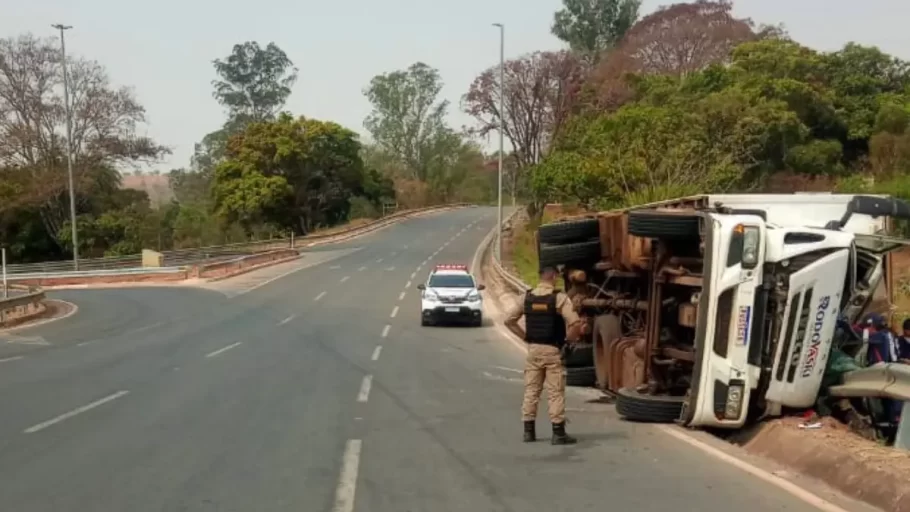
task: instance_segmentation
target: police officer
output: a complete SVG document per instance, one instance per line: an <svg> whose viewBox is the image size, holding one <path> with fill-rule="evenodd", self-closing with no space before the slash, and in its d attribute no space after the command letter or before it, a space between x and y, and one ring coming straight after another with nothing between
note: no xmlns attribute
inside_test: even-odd
<svg viewBox="0 0 910 512"><path fill-rule="evenodd" d="M538 405L543 388L547 389L549 414L552 425L551 443L555 445L574 444L577 440L565 433L565 399L566 373L562 358L562 347L567 340L571 343L577 341L581 333L582 322L566 294L555 289L557 273L553 267L543 267L540 272L540 280L538 286L526 294L507 314L505 323L513 331L520 317L525 316L525 340L528 344L528 353L524 370L525 386L522 413L524 425L524 442L532 442L536 440L535 424Z"/></svg>

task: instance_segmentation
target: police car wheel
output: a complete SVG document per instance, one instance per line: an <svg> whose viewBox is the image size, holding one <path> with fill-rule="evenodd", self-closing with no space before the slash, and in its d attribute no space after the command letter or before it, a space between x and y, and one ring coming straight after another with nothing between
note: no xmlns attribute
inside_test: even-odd
<svg viewBox="0 0 910 512"><path fill-rule="evenodd" d="M672 423L680 417L683 407L684 397L660 396L642 394L633 389L622 388L617 391L616 402L616 410L619 415L628 421L647 423Z"/></svg>

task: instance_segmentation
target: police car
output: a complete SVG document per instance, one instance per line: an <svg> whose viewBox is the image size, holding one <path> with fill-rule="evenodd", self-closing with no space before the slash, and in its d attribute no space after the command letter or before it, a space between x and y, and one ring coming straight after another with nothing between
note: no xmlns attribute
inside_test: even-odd
<svg viewBox="0 0 910 512"><path fill-rule="evenodd" d="M443 264L435 266L430 273L426 283L418 286L421 291L421 325L425 326L448 321L466 321L475 326L482 326L482 298L479 292L484 289L484 285L477 284L474 278L469 272L466 265Z"/></svg>

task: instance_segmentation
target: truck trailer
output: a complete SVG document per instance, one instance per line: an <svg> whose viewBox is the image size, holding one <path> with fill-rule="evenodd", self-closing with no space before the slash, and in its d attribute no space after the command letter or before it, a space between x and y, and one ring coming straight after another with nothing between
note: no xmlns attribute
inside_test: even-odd
<svg viewBox="0 0 910 512"><path fill-rule="evenodd" d="M567 218L539 227L537 238L540 265L560 268L572 301L587 321L587 343L576 346L575 351L589 351L596 371L598 387L615 395L619 414L633 421L677 422L689 427L741 428L750 419L779 415L785 409L811 408L818 394L838 320L855 321L868 310L888 310L894 289L887 253L907 243L889 235L894 219L910 219L910 205L886 196L814 194L700 195L595 214Z"/></svg>

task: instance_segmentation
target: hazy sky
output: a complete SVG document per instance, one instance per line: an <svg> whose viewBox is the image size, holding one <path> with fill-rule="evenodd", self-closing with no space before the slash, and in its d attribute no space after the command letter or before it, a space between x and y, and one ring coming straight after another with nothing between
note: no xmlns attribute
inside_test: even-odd
<svg viewBox="0 0 910 512"><path fill-rule="evenodd" d="M0 0L0 38L25 33L56 35L50 24L59 22L75 26L67 34L67 51L97 60L107 68L115 85L131 85L148 113L148 134L173 149L173 155L158 168L187 166L194 143L223 124L224 112L211 96L212 60L228 55L234 43L250 40L277 43L299 67L299 79L286 107L294 113L338 122L363 134L362 121L371 109L361 92L372 76L423 61L439 69L446 84L443 94L452 102L450 121L455 128L472 121L458 109L459 99L478 72L498 62L498 31L489 24L500 21L506 25L506 58L537 50L559 49L562 45L548 32L553 14L561 5L561 0L464 0L443 2L428 0L341 0L337 1L287 0L164 0L137 2L118 0ZM833 50L851 40L879 47L902 58L910 59L910 0L736 0L735 13L762 23L783 23L795 40L818 49ZM670 1L644 0L643 15Z"/></svg>

